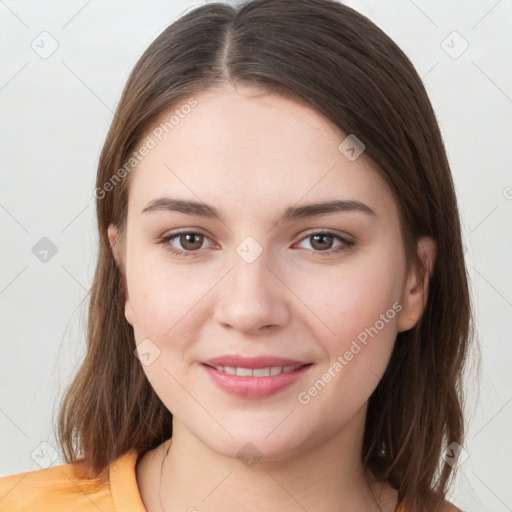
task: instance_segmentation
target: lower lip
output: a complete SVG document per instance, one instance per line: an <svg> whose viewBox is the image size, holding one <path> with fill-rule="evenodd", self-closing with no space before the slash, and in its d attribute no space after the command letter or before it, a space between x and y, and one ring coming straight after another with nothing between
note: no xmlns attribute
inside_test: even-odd
<svg viewBox="0 0 512 512"><path fill-rule="evenodd" d="M202 365L214 383L223 390L234 395L245 398L252 398L256 399L269 397L284 388L296 382L308 372L312 364L302 367L294 371L272 376L255 377L253 376L240 376L228 374L206 365Z"/></svg>

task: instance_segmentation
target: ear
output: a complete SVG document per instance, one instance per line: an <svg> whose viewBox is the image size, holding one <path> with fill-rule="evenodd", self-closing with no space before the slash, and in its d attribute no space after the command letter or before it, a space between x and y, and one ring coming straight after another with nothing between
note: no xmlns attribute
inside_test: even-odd
<svg viewBox="0 0 512 512"><path fill-rule="evenodd" d="M423 270L416 265L413 265L407 278L402 297L402 309L399 314L398 321L398 332L405 331L414 327L421 317L428 299L428 290L429 280L433 272L436 255L436 242L430 237L424 237L419 240L417 246L417 252L420 258L423 262Z"/></svg>
<svg viewBox="0 0 512 512"><path fill-rule="evenodd" d="M118 267L121 267L121 262L119 254L118 241L118 229L114 224L110 224L107 232L110 244L111 249L113 253L114 258Z"/></svg>
<svg viewBox="0 0 512 512"><path fill-rule="evenodd" d="M110 224L108 228L108 236L112 252L121 276L122 283L125 300L125 317L128 322L132 325L132 311L131 304L129 298L127 285L125 272L122 259L120 253L120 249L118 229L114 224Z"/></svg>

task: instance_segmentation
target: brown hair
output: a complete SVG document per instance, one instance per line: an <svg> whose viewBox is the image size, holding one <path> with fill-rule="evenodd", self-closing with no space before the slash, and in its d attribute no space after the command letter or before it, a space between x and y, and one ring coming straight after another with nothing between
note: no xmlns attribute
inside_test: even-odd
<svg viewBox="0 0 512 512"><path fill-rule="evenodd" d="M437 122L422 82L405 54L375 25L359 13L332 0L254 0L235 7L220 3L204 5L187 13L162 32L139 59L126 84L100 156L97 177L97 216L100 239L99 256L90 294L86 358L62 399L57 428L59 441L67 463L82 457L92 472L98 472L131 448L143 454L172 436L172 416L151 387L135 354L134 331L125 318L122 274L113 257L106 230L112 222L122 231L126 223L129 174L105 194L105 185L125 163L159 114L201 92L228 82L253 84L266 91L286 95L315 109L344 134L354 134L365 144L365 154L374 161L393 194L399 209L407 262L427 271L415 248L420 236L431 236L437 243L437 258L430 278L428 298L423 315L415 327L399 334L386 372L369 400L362 455L363 462L378 478L398 489L399 499L415 511L432 510L445 498L453 467L439 461L446 446L454 442L462 445L464 433L462 377L473 332L473 323L456 197L445 150Z"/></svg>

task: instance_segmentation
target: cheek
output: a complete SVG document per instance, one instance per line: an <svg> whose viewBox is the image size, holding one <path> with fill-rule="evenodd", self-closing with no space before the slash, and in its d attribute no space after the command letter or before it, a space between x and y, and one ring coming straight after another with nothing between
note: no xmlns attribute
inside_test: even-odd
<svg viewBox="0 0 512 512"><path fill-rule="evenodd" d="M398 301L400 296L399 284L401 277L401 269L399 261L381 259L378 263L368 261L365 265L342 268L336 273L331 272L324 275L318 274L314 278L304 283L302 293L309 298L306 302L317 318L314 322L315 339L323 348L330 365L337 361L342 365L332 369L331 373L344 374L343 378L339 380L352 383L359 385L370 377L375 385L387 366L396 338L398 314L402 307Z"/></svg>
<svg viewBox="0 0 512 512"><path fill-rule="evenodd" d="M297 283L295 289L300 289L300 295L306 298L305 303L324 325L324 331L334 338L346 338L347 334L354 335L375 323L400 297L399 283L401 278L399 265L390 261L386 263L381 260L379 266L370 262L364 265L340 267L339 270L327 269Z"/></svg>
<svg viewBox="0 0 512 512"><path fill-rule="evenodd" d="M202 299L213 284L202 279L197 273L193 274L189 266L174 266L162 261L150 261L141 254L133 257L127 270L130 305L133 315L133 325L136 342L140 347L143 355L142 346L150 355L150 362L145 362L141 356L144 372L153 389L170 411L183 411L190 407L190 397L183 390L181 383L185 382L189 371L190 345L200 337L200 330L203 323L202 311L204 307Z"/></svg>
<svg viewBox="0 0 512 512"><path fill-rule="evenodd" d="M172 336L174 331L180 328L185 324L190 324L191 318L195 318L195 309L202 297L206 295L211 287L212 276L207 277L208 271L198 273L197 267L193 265L172 265L165 261L165 257L154 258L147 254L141 253L134 255L127 263L127 281L130 306L133 316L133 323L137 341L142 337L154 337L159 340Z"/></svg>

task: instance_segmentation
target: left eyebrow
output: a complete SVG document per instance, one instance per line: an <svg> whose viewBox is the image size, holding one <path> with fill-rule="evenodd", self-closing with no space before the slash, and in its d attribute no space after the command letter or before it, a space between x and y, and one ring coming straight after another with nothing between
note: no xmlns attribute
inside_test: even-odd
<svg viewBox="0 0 512 512"><path fill-rule="evenodd" d="M286 208L281 218L278 222L296 220L294 219L313 217L331 214L341 212L359 212L364 213L376 218L378 215L374 209L367 205L359 201L353 200L332 200L332 201L312 203L301 206L293 206ZM160 210L169 211L177 211L189 215L212 218L216 218L222 221L223 215L218 209L211 205L201 202L171 198L169 197L162 197L152 201L143 209L141 213Z"/></svg>
<svg viewBox="0 0 512 512"><path fill-rule="evenodd" d="M349 212L351 211L364 213L374 217L378 217L376 211L369 206L359 201L353 200L333 200L331 201L307 204L299 207L288 207L284 213L280 220L283 221L324 215L341 212Z"/></svg>

